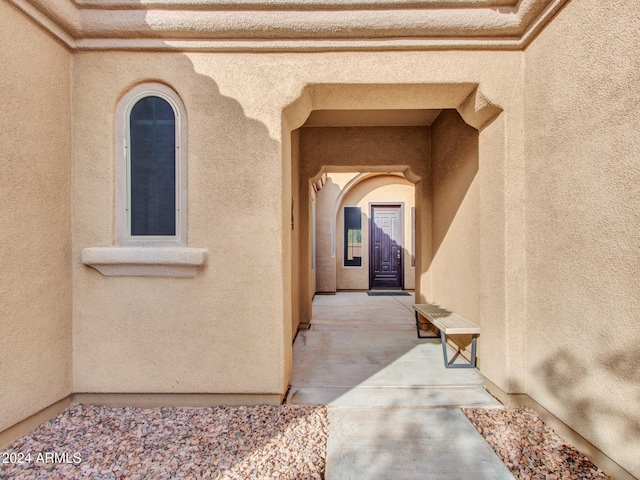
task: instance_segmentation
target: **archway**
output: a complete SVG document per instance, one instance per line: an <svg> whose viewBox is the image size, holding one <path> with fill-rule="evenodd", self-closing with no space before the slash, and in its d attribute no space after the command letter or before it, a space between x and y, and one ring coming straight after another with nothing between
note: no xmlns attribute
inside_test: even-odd
<svg viewBox="0 0 640 480"><path fill-rule="evenodd" d="M478 155L479 131L502 111L485 99L474 84L454 84L449 85L314 85L306 87L299 98L283 111L283 162L290 167L292 216L291 236L285 240L290 247L292 326L294 333L300 323L307 323L311 317L311 301L316 289L314 276L311 226L314 192L313 185L327 172L358 172L364 174L399 173L415 185L415 284L417 301L432 301L438 294L433 287L433 267L447 263L477 237L478 193L474 180L479 167ZM456 223L456 218L465 218L462 240L446 239L448 228ZM441 247L443 252L440 259L437 255ZM434 198L438 198L438 206L434 207Z"/></svg>
<svg viewBox="0 0 640 480"><path fill-rule="evenodd" d="M339 290L367 290L381 285L371 285L371 273L376 271L375 266L386 267L382 254L388 256L387 263L396 283L384 287L415 290L415 242L414 217L415 201L414 184L405 179L402 173L384 172L327 172L322 174L323 181L314 183L314 191L312 195L312 268L312 281L315 285L315 293L334 293ZM371 253L373 226L372 209L380 206L397 211L397 226L399 230L395 231L398 248L397 252L389 248L378 249ZM377 261L376 265L371 261L374 257Z"/></svg>

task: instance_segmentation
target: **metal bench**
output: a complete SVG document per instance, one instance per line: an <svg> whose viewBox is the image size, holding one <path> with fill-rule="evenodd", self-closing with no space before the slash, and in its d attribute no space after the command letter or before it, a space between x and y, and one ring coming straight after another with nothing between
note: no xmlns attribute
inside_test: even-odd
<svg viewBox="0 0 640 480"><path fill-rule="evenodd" d="M436 305L430 304L416 304L412 306L415 311L416 326L418 338L441 338L443 349L445 368L475 368L476 362L476 343L477 337L480 333L480 328L476 325L468 320L454 313L448 311ZM460 353L459 348L450 361L448 358L446 336L453 334L463 334L472 335L472 346L470 363L466 364L453 364ZM431 324L440 332L440 335L422 335L420 325L420 316L424 317Z"/></svg>

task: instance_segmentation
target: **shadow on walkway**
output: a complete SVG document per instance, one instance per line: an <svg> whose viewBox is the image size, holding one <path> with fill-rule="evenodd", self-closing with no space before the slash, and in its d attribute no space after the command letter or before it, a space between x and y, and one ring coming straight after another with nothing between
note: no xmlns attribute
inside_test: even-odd
<svg viewBox="0 0 640 480"><path fill-rule="evenodd" d="M494 479L513 478L508 470L461 412L459 407L502 407L484 388L484 379L477 369L445 369L441 344L438 339L417 339L413 310L414 296L369 297L364 293L339 293L334 296L318 296L314 299L311 329L299 332L294 345L294 370L287 402L297 404L321 404L329 406L329 432L326 479L333 479L490 478Z"/></svg>

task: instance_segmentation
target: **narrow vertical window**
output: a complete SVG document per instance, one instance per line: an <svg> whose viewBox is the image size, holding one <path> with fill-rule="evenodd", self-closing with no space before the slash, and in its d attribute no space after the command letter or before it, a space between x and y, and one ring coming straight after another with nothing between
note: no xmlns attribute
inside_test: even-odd
<svg viewBox="0 0 640 480"><path fill-rule="evenodd" d="M362 266L362 212L360 207L344 207L344 266Z"/></svg>
<svg viewBox="0 0 640 480"><path fill-rule="evenodd" d="M315 195L311 197L312 204L311 209L311 266L312 270L315 270L316 264L316 210Z"/></svg>
<svg viewBox="0 0 640 480"><path fill-rule="evenodd" d="M115 225L114 246L87 247L82 250L82 262L107 276L193 277L206 262L207 249L188 247L187 228L187 112L179 95L167 85L155 82L146 82L136 86L124 94L117 104L115 122Z"/></svg>
<svg viewBox="0 0 640 480"><path fill-rule="evenodd" d="M176 122L174 110L165 99L155 96L148 96L138 101L131 110L130 119L130 180L130 231L132 236L176 236Z"/></svg>
<svg viewBox="0 0 640 480"><path fill-rule="evenodd" d="M187 116L185 108L178 94L167 86L159 83L145 83L137 86L125 94L118 104L116 144L117 148L116 181L116 230L115 240L117 245L158 247L159 246L188 246L187 235Z"/></svg>
<svg viewBox="0 0 640 480"><path fill-rule="evenodd" d="M411 237L410 266L415 267L415 230L415 207L412 206L410 209L411 219L410 218L411 224Z"/></svg>

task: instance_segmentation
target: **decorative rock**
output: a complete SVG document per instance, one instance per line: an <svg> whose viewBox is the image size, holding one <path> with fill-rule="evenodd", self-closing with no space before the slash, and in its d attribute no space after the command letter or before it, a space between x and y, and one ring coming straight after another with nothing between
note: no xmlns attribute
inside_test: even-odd
<svg viewBox="0 0 640 480"><path fill-rule="evenodd" d="M528 408L508 409L468 409L462 409L466 416L499 456L517 479L545 480L568 479L613 479L608 476L574 448L563 441L541 421L536 412Z"/></svg>
<svg viewBox="0 0 640 480"><path fill-rule="evenodd" d="M197 409L164 408L160 409L116 408L76 405L9 446L6 453L30 453L33 461L39 453L52 452L59 456L48 462L13 463L0 466L0 479L117 478L204 478L227 479L265 478L292 479L323 479L328 422L326 407L289 405L278 406L232 407L227 406Z"/></svg>

